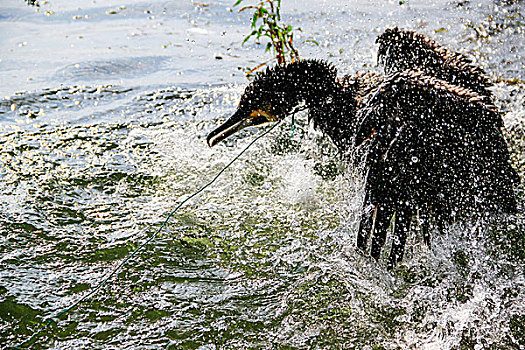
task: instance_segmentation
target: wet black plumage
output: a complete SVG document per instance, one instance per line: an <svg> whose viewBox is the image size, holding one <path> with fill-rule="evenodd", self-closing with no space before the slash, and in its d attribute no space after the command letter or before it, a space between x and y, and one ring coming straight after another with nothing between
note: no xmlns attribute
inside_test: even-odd
<svg viewBox="0 0 525 350"><path fill-rule="evenodd" d="M210 146L227 137L242 128L284 118L303 101L308 108L310 121L332 139L343 155L355 154L356 148L365 153L367 173L365 197L356 246L365 251L372 232L371 255L378 259L386 238L386 232L395 214L394 238L390 255L389 267L402 260L406 238L413 217L418 214L426 243L430 243L430 225L442 227L456 218L489 212L516 212L516 201L512 186L520 180L509 162L509 153L501 130L503 123L501 115L493 104L490 89L491 83L482 69L474 65L467 57L444 48L421 34L395 28L386 30L377 40L379 45L378 58L387 74L365 73L337 78L337 69L321 60L304 60L270 68L256 78L245 90L236 113L207 137Z"/></svg>

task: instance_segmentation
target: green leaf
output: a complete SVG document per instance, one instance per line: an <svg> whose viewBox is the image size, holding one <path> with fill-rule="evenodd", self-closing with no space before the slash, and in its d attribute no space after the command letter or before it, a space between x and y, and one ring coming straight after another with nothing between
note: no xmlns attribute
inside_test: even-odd
<svg viewBox="0 0 525 350"><path fill-rule="evenodd" d="M253 16L252 22L251 24L251 28L255 28L256 27L256 23L259 17L257 12L255 12Z"/></svg>
<svg viewBox="0 0 525 350"><path fill-rule="evenodd" d="M261 25L257 31L256 32L258 40L264 31L264 25Z"/></svg>
<svg viewBox="0 0 525 350"><path fill-rule="evenodd" d="M320 45L317 41L313 40L305 40L304 43L308 43L309 42L315 44L316 46L320 46Z"/></svg>
<svg viewBox="0 0 525 350"><path fill-rule="evenodd" d="M239 0L233 5L234 7L239 5L243 0Z"/></svg>
<svg viewBox="0 0 525 350"><path fill-rule="evenodd" d="M253 31L247 36L245 38L242 43L243 46L253 35L257 34L257 31L253 30L255 31Z"/></svg>

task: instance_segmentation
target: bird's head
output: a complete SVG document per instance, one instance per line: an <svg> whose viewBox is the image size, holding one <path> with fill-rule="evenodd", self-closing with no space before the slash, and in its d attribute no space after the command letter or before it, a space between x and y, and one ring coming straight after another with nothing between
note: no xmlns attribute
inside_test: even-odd
<svg viewBox="0 0 525 350"><path fill-rule="evenodd" d="M259 125L264 123L277 121L283 119L292 112L293 108L303 101L309 102L321 96L321 91L326 91L331 84L335 84L336 78L336 69L323 61L311 60L303 60L284 65L280 65L270 68L259 74L249 86L245 89L236 112L227 120L208 135L207 142L210 147L214 145L246 127Z"/></svg>

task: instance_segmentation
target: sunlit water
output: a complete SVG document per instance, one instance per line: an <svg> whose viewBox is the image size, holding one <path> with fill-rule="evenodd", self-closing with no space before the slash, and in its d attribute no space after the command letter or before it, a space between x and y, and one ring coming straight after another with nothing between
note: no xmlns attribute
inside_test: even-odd
<svg viewBox="0 0 525 350"><path fill-rule="evenodd" d="M426 248L417 229L409 240L404 262L392 272L354 250L358 212L362 199L362 168L341 162L329 141L309 127L300 115L293 136L288 120L255 145L211 187L177 213L160 235L94 296L54 322L28 344L35 348L79 349L162 348L183 349L408 349L525 349L525 307L523 186L518 189L521 212L515 216L490 218L483 222L453 225L444 235L433 236L433 248ZM242 69L270 59L257 44L239 45L249 30L249 15L229 10L235 1L127 1L50 1L34 8L21 1L0 1L0 9L0 121L0 348L21 344L46 320L76 301L98 283L107 272L146 239L176 205L214 177L261 129L248 130L210 150L205 143L205 135L233 112L246 83ZM418 31L477 60L498 83L494 91L503 112L514 165L524 176L525 118L524 10L522 1L369 1L284 1L283 19L302 29L295 37L302 56L326 59L338 66L341 74L376 68L374 38L387 27L396 25ZM302 42L313 38L320 46Z"/></svg>

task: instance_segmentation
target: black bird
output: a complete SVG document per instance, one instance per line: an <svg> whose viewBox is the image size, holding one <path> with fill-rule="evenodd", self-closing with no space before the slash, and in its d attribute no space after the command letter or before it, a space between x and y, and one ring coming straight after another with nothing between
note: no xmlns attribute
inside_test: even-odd
<svg viewBox="0 0 525 350"><path fill-rule="evenodd" d="M385 76L371 72L337 78L337 71L332 65L320 60L303 60L270 68L258 75L245 90L236 113L208 136L208 144L212 146L243 128L283 119L302 103L308 108L310 121L333 141L344 156L357 150L365 150L367 173L365 196L356 246L365 252L372 232L371 254L377 261L386 239L386 232L394 216L394 236L388 267L392 267L402 259L407 235L413 217L418 213L425 243L430 245L430 230L434 225L440 230L455 219L491 212L515 212L518 208L512 187L519 182L519 177L509 162L509 153L502 132L503 123L501 115L493 104L490 89L491 83L484 71L464 55L450 51L424 36L411 31L401 30L396 27L385 31L376 41L379 45L378 57L385 70Z"/></svg>

